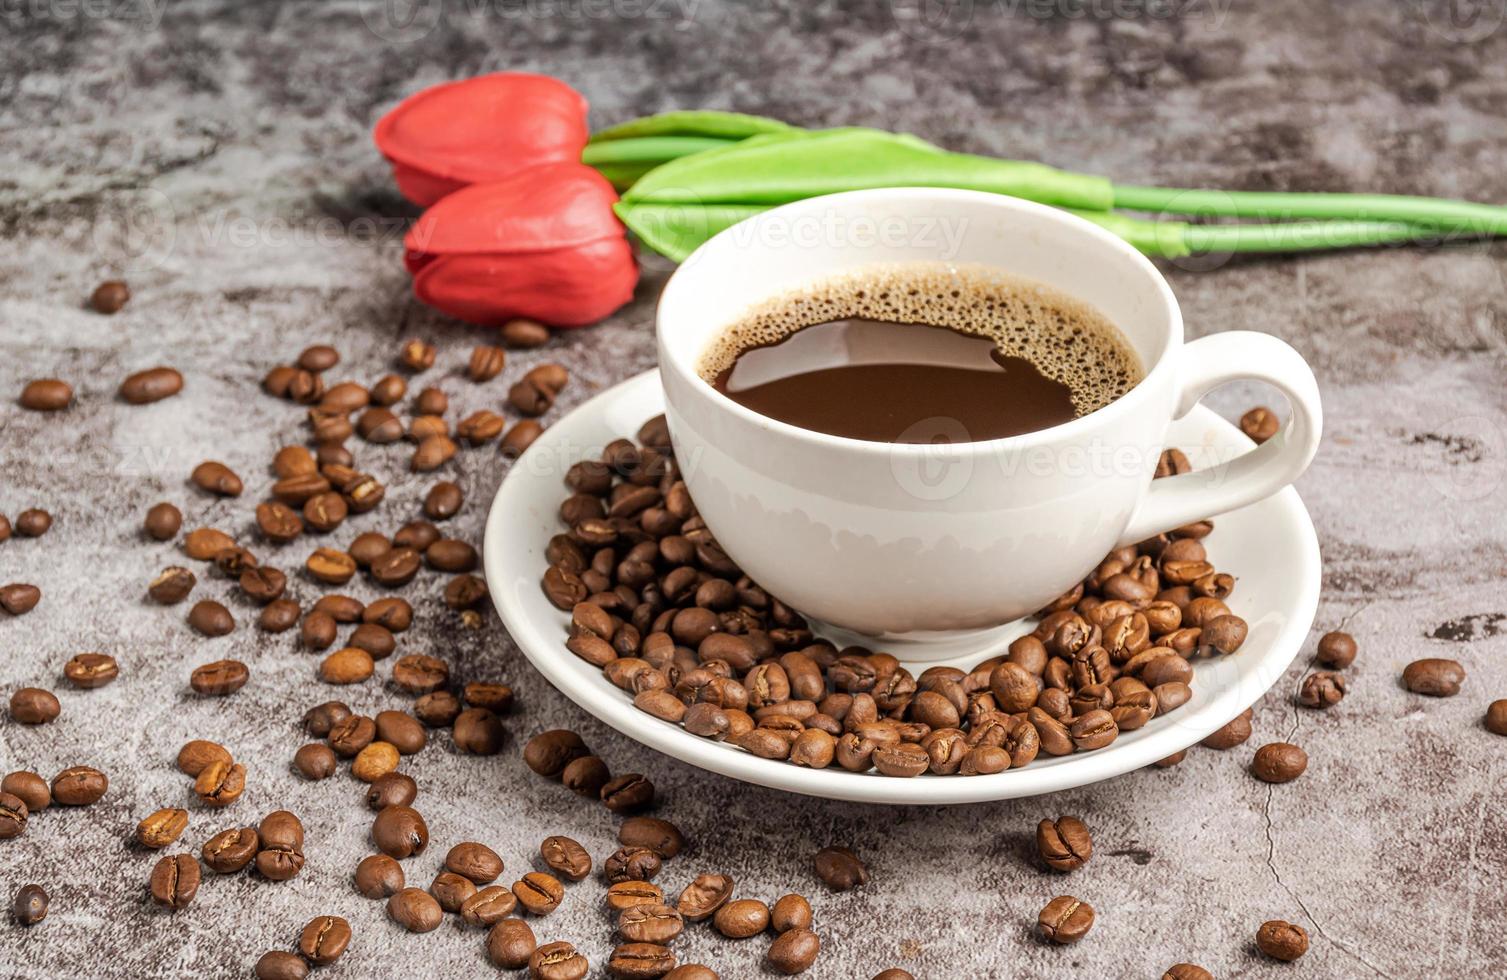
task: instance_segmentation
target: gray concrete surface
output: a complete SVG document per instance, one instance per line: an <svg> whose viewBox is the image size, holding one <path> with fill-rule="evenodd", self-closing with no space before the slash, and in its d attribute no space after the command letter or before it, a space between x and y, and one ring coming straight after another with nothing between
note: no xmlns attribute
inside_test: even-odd
<svg viewBox="0 0 1507 980"><path fill-rule="evenodd" d="M58 687L64 717L42 730L0 721L0 770L95 764L112 776L106 800L87 811L40 813L25 837L0 844L4 898L26 880L47 885L54 911L37 929L0 924L0 974L17 977L243 975L263 949L291 946L306 919L330 911L350 918L357 938L332 976L483 976L482 936L452 926L410 938L348 885L369 824L354 780L306 784L288 770L303 708L327 696L292 638L259 635L242 600L227 599L242 624L231 637L205 642L142 594L174 549L139 536L141 514L156 499L177 501L191 521L250 531L250 505L271 482L264 462L298 423L298 411L256 391L261 373L312 341L334 342L355 379L375 379L402 336L431 337L452 376L480 335L415 305L399 262L404 207L367 137L373 120L400 97L426 84L504 67L557 73L589 95L597 125L668 107L711 106L770 113L804 125L859 123L909 130L959 149L1045 160L1134 182L1307 190L1363 189L1506 200L1507 32L1500 0L1476 3L1474 20L1435 1L1340 5L1232 0L1170 5L963 3L948 20L926 4L571 2L422 4L402 23L382 3L79 3L39 0L0 10L0 511L45 505L58 520L46 539L0 543L0 581L33 580L46 594L35 613L0 623L0 687ZM1344 624L1362 645L1347 700L1321 715L1291 705L1306 655L1258 706L1252 744L1046 799L948 809L841 806L756 789L696 771L613 736L534 676L495 620L469 632L438 601L439 579L420 579L420 625L403 646L445 656L459 677L509 680L521 694L508 751L490 761L458 756L443 736L411 764L435 843L409 874L426 885L450 843L473 837L496 845L513 873L530 867L540 837L567 831L604 857L615 821L525 771L517 744L546 726L578 727L618 771L646 771L695 845L663 877L675 889L698 870L727 870L750 896L811 893L825 952L810 976L864 978L896 964L921 977L1156 977L1173 961L1199 961L1219 977L1488 977L1507 963L1501 878L1507 847L1502 791L1507 745L1480 727L1485 704L1507 694L1502 579L1507 566L1504 253L1499 245L1467 243L1302 258L1181 263L1168 271L1194 334L1249 327L1285 337L1309 358L1322 382L1329 422L1319 459L1300 484L1325 550L1325 591L1314 634ZM308 823L308 869L292 883L207 879L194 906L170 918L150 907L144 884L153 859L127 842L142 815L191 798L172 757L188 737L218 738L252 768L246 797L223 814L194 806L186 846L285 804ZM451 376L443 382L461 413L500 402L505 382L540 358L564 361L577 378L557 412L652 363L651 309L666 266L651 259L637 300L608 322L513 360L505 378L483 389ZM1028 845L1035 821L1061 811L1083 814L1097 837L1093 863L1065 880L1036 869ZM597 882L585 882L537 931L580 944L600 974L611 940ZM1044 901L1069 890L1100 910L1095 930L1075 948L1047 948L1029 928ZM409 520L429 481L404 476L399 452L364 450L363 460L391 483L384 510L334 537ZM1400 667L1426 654L1460 658L1471 674L1460 697L1428 703L1399 689ZM734 944L698 927L680 949L733 977L762 976L765 939ZM111 398L123 374L164 361L188 376L183 397L139 410ZM1255 745L1282 737L1303 743L1313 761L1302 780L1269 788L1244 771ZM812 852L840 841L868 858L870 887L826 895L809 870ZM233 698L205 702L186 691L190 667L229 654L251 663L254 681ZM471 499L456 525L474 539L504 467L480 452L453 466ZM1296 920L1313 933L1313 951L1291 967L1262 960L1251 937L1265 918ZM122 679L100 692L62 691L61 663L84 649L119 657ZM56 417L22 413L11 400L27 377L71 378L79 403ZM184 481L203 457L221 457L249 480L243 503L210 501ZM113 319L80 308L95 281L127 276L137 299ZM403 701L376 683L347 695L367 711ZM1232 416L1263 393L1238 390L1215 399ZM229 583L206 575L198 595L230 597Z"/></svg>

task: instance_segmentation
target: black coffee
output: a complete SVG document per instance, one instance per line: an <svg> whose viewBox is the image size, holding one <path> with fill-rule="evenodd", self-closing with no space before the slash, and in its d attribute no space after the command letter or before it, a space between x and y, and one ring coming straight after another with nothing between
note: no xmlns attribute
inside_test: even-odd
<svg viewBox="0 0 1507 980"><path fill-rule="evenodd" d="M1005 277L991 270L965 270L930 264L885 267L828 281L760 306L728 329L702 360L702 375L722 393L760 414L815 431L869 441L901 443L995 439L1048 428L1101 408L1129 390L1142 376L1138 358L1118 329L1095 309L1031 281Z"/></svg>

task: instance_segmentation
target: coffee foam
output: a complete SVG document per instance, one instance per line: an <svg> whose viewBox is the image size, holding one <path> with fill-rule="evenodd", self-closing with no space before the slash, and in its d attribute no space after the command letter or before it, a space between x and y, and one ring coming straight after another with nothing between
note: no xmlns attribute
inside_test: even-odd
<svg viewBox="0 0 1507 980"><path fill-rule="evenodd" d="M852 317L949 327L962 332L989 337L1004 354L1029 359L1043 375L1068 387L1076 414L1083 416L1118 399L1143 378L1140 359L1118 328L1094 307L1034 280L1010 275L986 266L961 266L931 262L879 265L824 279L754 305L715 339L699 360L698 373L710 383L745 350L773 344L806 326Z"/></svg>

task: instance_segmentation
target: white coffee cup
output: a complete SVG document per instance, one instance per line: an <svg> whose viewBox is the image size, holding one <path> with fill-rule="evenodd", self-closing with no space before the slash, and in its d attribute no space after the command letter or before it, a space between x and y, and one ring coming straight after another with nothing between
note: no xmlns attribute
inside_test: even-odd
<svg viewBox="0 0 1507 980"><path fill-rule="evenodd" d="M1320 397L1311 369L1289 345L1266 334L1236 330L1184 343L1181 313L1166 280L1144 256L1110 233L1065 211L1000 195L937 188L900 188L851 192L800 201L764 212L713 237L688 258L665 286L657 312L658 348L670 433L691 494L717 541L745 572L772 594L816 621L905 646L910 660L952 656L981 631L1030 614L1075 585L1112 549L1260 500L1293 482L1313 459L1321 432ZM938 261L995 268L1038 281L1096 307L1119 327L1141 358L1146 375L1130 392L1099 410L1060 425L1010 438L940 446L867 442L810 431L757 414L716 391L697 371L703 353L748 307L822 280L877 264ZM1213 468L1152 482L1167 428L1213 388L1238 378L1266 381L1286 394L1291 416L1282 431L1259 447Z"/></svg>

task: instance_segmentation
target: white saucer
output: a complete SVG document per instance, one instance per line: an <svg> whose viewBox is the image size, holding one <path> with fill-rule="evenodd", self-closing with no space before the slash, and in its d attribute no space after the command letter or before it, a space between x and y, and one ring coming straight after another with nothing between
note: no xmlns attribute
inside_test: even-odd
<svg viewBox="0 0 1507 980"><path fill-rule="evenodd" d="M549 428L513 466L494 500L485 534L484 561L491 597L515 642L546 679L587 711L632 738L692 765L756 784L826 798L879 803L931 805L986 801L1041 794L1095 782L1149 765L1202 739L1255 701L1279 679L1303 643L1316 611L1322 570L1316 536L1307 512L1293 488L1216 520L1216 530L1206 541L1212 563L1238 580L1229 604L1251 627L1245 644L1233 656L1196 662L1192 699L1182 708L1116 740L1108 748L1062 757L1041 756L1028 766L989 776L921 776L910 779L851 773L836 767L818 771L756 757L733 746L704 739L640 711L594 667L565 650L569 616L549 603L540 589L548 540L562 529L556 511L565 494L563 475L573 462L596 456L613 438L632 438L644 421L664 411L658 373L651 370L600 394ZM1225 458L1252 445L1237 428L1201 406L1170 428L1169 442L1183 449L1197 468L1201 458ZM966 668L996 651L992 649L950 662ZM1028 629L1024 622L1002 631L1004 641Z"/></svg>

